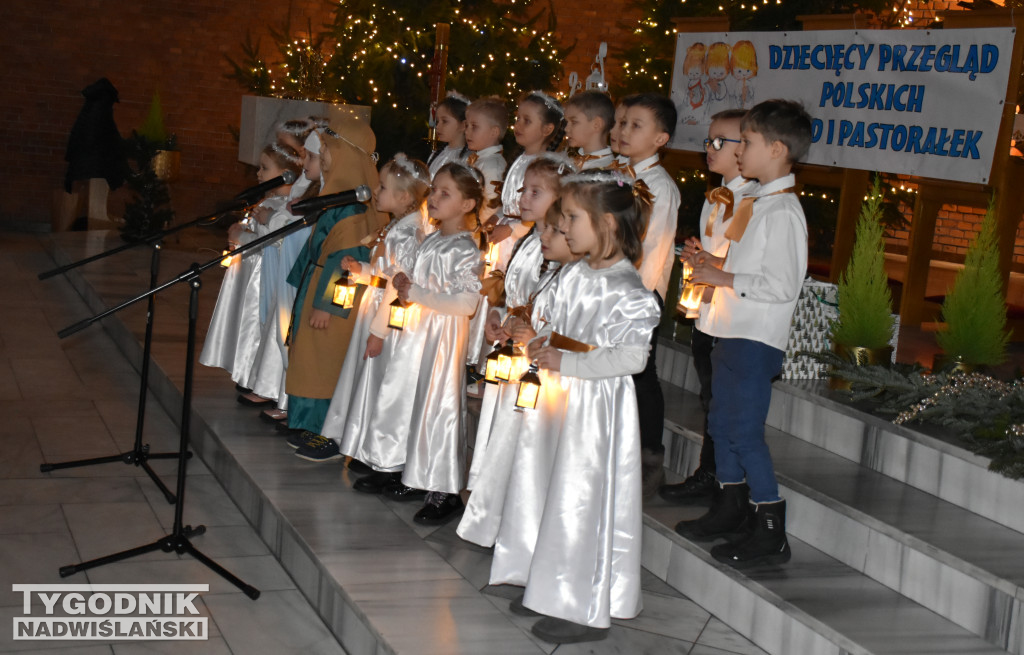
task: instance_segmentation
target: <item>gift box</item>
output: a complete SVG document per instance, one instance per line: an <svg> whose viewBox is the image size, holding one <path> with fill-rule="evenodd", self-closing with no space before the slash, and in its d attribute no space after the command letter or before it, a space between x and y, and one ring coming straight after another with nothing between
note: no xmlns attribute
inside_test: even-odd
<svg viewBox="0 0 1024 655"><path fill-rule="evenodd" d="M805 355L798 355L800 351L817 352L832 350L832 343L829 333L829 326L838 316L837 288L835 284L817 281L809 277L804 282L794 313L782 371L782 379L815 379L828 377L829 367ZM898 315L893 315L894 321L893 335L889 345L893 347L892 362L895 363L900 320Z"/></svg>

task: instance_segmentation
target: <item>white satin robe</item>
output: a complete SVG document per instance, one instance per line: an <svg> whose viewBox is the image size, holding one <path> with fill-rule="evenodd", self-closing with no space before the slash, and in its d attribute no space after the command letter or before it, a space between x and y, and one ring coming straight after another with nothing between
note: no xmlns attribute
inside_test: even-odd
<svg viewBox="0 0 1024 655"><path fill-rule="evenodd" d="M540 613L597 628L609 627L611 618L631 619L641 611L641 543L642 523L639 418L631 374L643 370L651 335L660 317L656 296L645 288L633 264L624 259L604 269L592 269L585 261L570 265L560 275L552 294L542 294L535 304L535 319L546 326L538 335L549 335L551 330L596 348L588 353L564 353L561 377L565 409L525 593L524 605ZM510 493L505 506L519 501Z"/></svg>
<svg viewBox="0 0 1024 655"><path fill-rule="evenodd" d="M430 159L428 167L430 178L433 179L442 166L450 162L465 163L470 151L462 147L454 148L446 144L444 148L438 152L435 156ZM466 154L462 154L464 149Z"/></svg>
<svg viewBox="0 0 1024 655"><path fill-rule="evenodd" d="M505 483L500 480L500 469L507 465L507 458L498 453L508 444L497 445L494 452L489 452L493 431L499 427L504 435L508 426L495 424L502 421L517 423L520 415L514 411L515 394L500 394L507 386L519 388L514 382L510 384L485 385L467 488L474 490L459 528L459 533L463 538L488 547L493 545L497 522L489 529L481 524L492 521L491 517L499 518ZM525 236L523 243L510 263L505 277L506 307L513 308L527 305L538 286L543 257L538 232ZM507 312L507 308L500 308L503 319ZM499 497L491 499L492 493L497 493ZM483 487L479 484L483 476Z"/></svg>
<svg viewBox="0 0 1024 655"><path fill-rule="evenodd" d="M538 156L521 154L508 169L503 182L501 195L502 209L497 215L499 225L506 225L512 228L512 235L498 243L498 255L487 271L506 271L515 243L527 233L530 228L523 225L519 218L520 212L519 202L524 183L526 167ZM469 355L467 363L481 369L487 355L492 349L491 345L484 342L486 318L491 308L485 296L481 297L479 309L471 320Z"/></svg>
<svg viewBox="0 0 1024 655"><path fill-rule="evenodd" d="M287 394L283 392L287 366L287 349L285 345L296 289L285 281L312 227L306 227L264 246L260 277L260 317L261 327L260 342L246 386L259 396L276 400L278 408L287 409ZM270 233L301 219L283 206L271 216L264 229L265 233ZM303 174L292 186L288 196L288 201L300 198L311 182Z"/></svg>
<svg viewBox="0 0 1024 655"><path fill-rule="evenodd" d="M372 275L387 279L389 283L385 290L369 285L364 289L350 343L326 417L321 434L338 442L342 453L364 462L368 455L363 450L381 384L397 343L403 333L386 327L387 316L390 312L390 304L398 295L389 281L400 272L411 275L417 248L423 237L421 227L424 217L417 211L395 221L382 241L371 254L373 261L364 264L357 281L366 284ZM374 358L363 359L367 340L375 321L379 327L383 317L384 344L381 354ZM384 456L392 460L397 454L391 453Z"/></svg>
<svg viewBox="0 0 1024 655"><path fill-rule="evenodd" d="M364 440L362 460L377 470L394 471L404 468L403 481L408 486L425 490L457 493L463 486L466 444L465 365L470 310L460 315L443 313L414 303L407 313L406 324L383 378L367 436ZM435 232L424 238L417 251L411 278L414 285L430 293L451 297L479 294L482 258L476 243L468 231L449 236Z"/></svg>
<svg viewBox="0 0 1024 655"><path fill-rule="evenodd" d="M223 278L209 328L198 362L206 366L222 368L229 372L233 381L244 386L247 382L260 344L261 326L259 318L260 304L260 281L262 266L262 248L258 248L233 259ZM273 196L258 203L277 212L287 201L286 196ZM241 243L248 243L260 236L258 232L245 231L240 239ZM257 230L263 227L256 224L252 229Z"/></svg>

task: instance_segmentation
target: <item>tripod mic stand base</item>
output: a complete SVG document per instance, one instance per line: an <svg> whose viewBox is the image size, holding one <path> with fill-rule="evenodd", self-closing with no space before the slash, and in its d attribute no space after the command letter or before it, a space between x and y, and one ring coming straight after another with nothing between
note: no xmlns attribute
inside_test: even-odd
<svg viewBox="0 0 1024 655"><path fill-rule="evenodd" d="M144 444L140 448L115 455L56 463L44 463L40 465L40 471L45 473L55 470L79 467L105 463L122 462L128 465L134 465L142 468L158 487L169 504L175 504L177 500L175 496L151 468L147 461L151 459L179 459L179 453L149 453L149 444ZM193 454L190 450L186 455L186 459L191 458Z"/></svg>
<svg viewBox="0 0 1024 655"><path fill-rule="evenodd" d="M255 600L259 598L261 591L247 584L194 547L189 540L190 537L204 534L206 530L204 525L194 527L184 526L180 532L174 532L154 542L124 551L77 564L65 566L59 569L59 575L63 578L85 570L155 551L186 553L191 555L239 589L251 599Z"/></svg>

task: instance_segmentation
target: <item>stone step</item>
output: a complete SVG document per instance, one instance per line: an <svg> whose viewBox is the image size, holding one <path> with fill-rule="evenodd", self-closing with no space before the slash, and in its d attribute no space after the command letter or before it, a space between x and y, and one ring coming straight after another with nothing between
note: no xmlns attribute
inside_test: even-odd
<svg viewBox="0 0 1024 655"><path fill-rule="evenodd" d="M794 558L782 567L762 567L742 573L713 560L707 546L678 537L672 528L679 515L676 507L651 506L644 513L644 566L768 652L777 655L809 654L818 655L950 655L1007 653L964 629L794 537L789 538Z"/></svg>
<svg viewBox="0 0 1024 655"><path fill-rule="evenodd" d="M766 435L784 497L788 505L788 532L831 557L919 603L999 647L1021 654L1021 599L1024 595L1024 566L1018 554L1024 551L1024 535L782 432L769 428ZM672 404L666 426L668 468L682 476L693 470L700 448L703 416L697 396L669 386L664 390L681 401Z"/></svg>
<svg viewBox="0 0 1024 655"><path fill-rule="evenodd" d="M1011 479L988 469L990 461L950 442L909 427L896 425L882 417L866 413L840 401L841 396L829 390L824 380L776 381L766 425L829 451L858 464L1020 532L1024 532L1024 512L1008 512L1005 508L1024 506L1024 482ZM694 393L700 391L688 346L662 339L657 352L658 372L664 381Z"/></svg>

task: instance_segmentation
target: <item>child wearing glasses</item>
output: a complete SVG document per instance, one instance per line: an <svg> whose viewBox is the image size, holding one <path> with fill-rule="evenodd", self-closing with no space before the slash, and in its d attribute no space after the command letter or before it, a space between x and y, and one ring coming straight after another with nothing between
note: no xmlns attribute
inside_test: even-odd
<svg viewBox="0 0 1024 655"><path fill-rule="evenodd" d="M701 212L699 226L699 239L691 237L685 243L681 259L684 263L702 250L724 259L728 246L725 231L734 209L744 197L756 195L757 181L745 179L740 173L736 153L740 138L740 125L746 109L729 109L713 115L704 144L708 170L722 176L722 186L710 192ZM700 384L700 400L705 413L704 437L697 469L681 483L662 486L658 495L671 502L682 505L689 505L708 501L718 489L713 439L708 431L707 420L711 399L711 354L715 339L702 330L710 302L709 292L692 329L691 348L694 365ZM685 533L692 538L714 538L705 534L699 525Z"/></svg>

